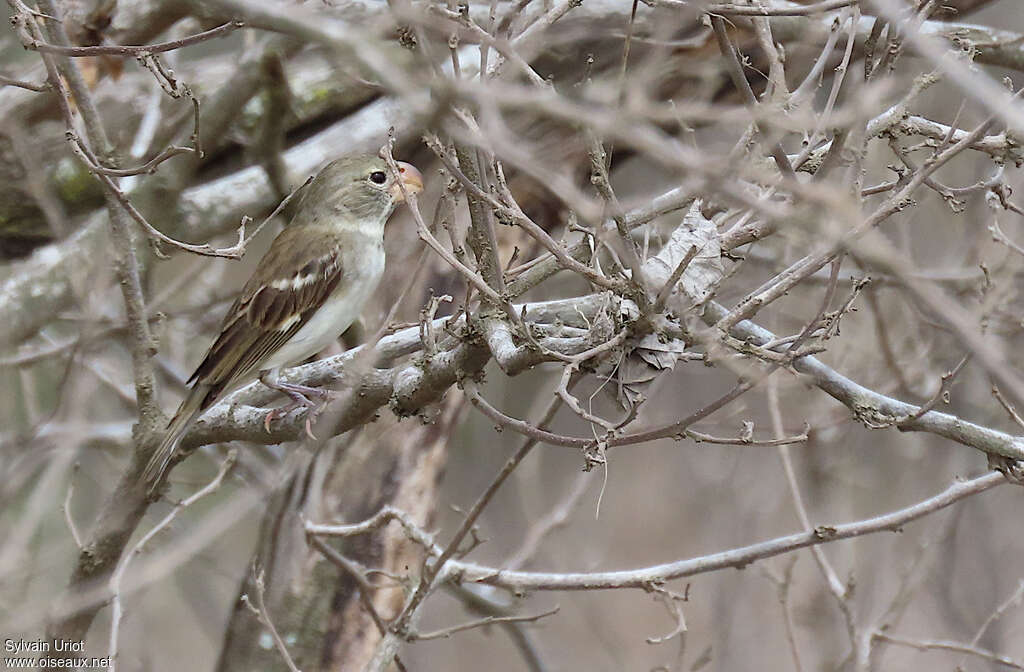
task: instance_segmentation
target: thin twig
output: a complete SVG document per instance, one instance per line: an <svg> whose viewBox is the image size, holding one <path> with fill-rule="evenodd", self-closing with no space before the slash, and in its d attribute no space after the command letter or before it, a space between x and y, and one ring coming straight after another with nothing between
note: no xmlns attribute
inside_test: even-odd
<svg viewBox="0 0 1024 672"><path fill-rule="evenodd" d="M229 471L235 463L238 453L232 449L222 463L215 477L205 486L174 506L171 511L152 528L127 552L123 555L109 581L112 608L109 644L110 671L115 671L119 649L119 632L123 614L121 595L123 578L131 561L143 551L147 544L161 532L169 527L181 512L203 498L218 490Z"/></svg>
<svg viewBox="0 0 1024 672"><path fill-rule="evenodd" d="M1014 406L1007 401L995 384L992 384L991 389L993 395L1010 416L1012 420L1022 428L1024 428L1024 418L1016 410Z"/></svg>
<svg viewBox="0 0 1024 672"><path fill-rule="evenodd" d="M872 638L894 644L909 647L922 651L936 650L957 652L972 656L1008 667L1015 670L1024 670L1024 662L1017 661L1007 656L983 649L974 645L970 645L959 642L943 640L921 640L905 638L881 632L875 632Z"/></svg>
<svg viewBox="0 0 1024 672"><path fill-rule="evenodd" d="M727 68L733 84L743 97L749 107L754 108L758 107L758 102L746 78L734 47L728 35L724 22L720 17L712 15L711 20L721 53L726 57ZM795 173L786 153L781 144L777 142L771 146L771 154L774 159L779 170L785 178L795 179Z"/></svg>
<svg viewBox="0 0 1024 672"><path fill-rule="evenodd" d="M917 420L926 413L933 409L941 399L944 403L949 403L949 391L955 379L971 359L971 353L967 353L961 359L957 365L952 370L945 373L941 376L940 385L936 393L908 420L913 421Z"/></svg>
<svg viewBox="0 0 1024 672"><path fill-rule="evenodd" d="M40 84L36 84L0 75L0 86L12 86L36 92L46 92L52 90L52 86L47 81Z"/></svg>
<svg viewBox="0 0 1024 672"><path fill-rule="evenodd" d="M72 467L64 500L62 505L62 509L68 528L77 548L81 549L83 546L81 536L74 521L73 515L71 511L71 505L73 494L75 479L80 470L80 462L75 462Z"/></svg>
<svg viewBox="0 0 1024 672"><path fill-rule="evenodd" d="M290 672L301 672L292 658L285 643L278 632L272 621L265 603L265 594L264 571L254 567L255 605L259 619L269 631L275 646Z"/></svg>
<svg viewBox="0 0 1024 672"><path fill-rule="evenodd" d="M709 14L744 16L771 17L776 16L807 16L831 11L858 4L861 0L823 0L823 1L802 6L786 7L774 7L742 5L727 3L711 3L702 9ZM652 0L657 4L661 0Z"/></svg>
<svg viewBox="0 0 1024 672"><path fill-rule="evenodd" d="M466 535L472 530L477 519L502 484L528 454L536 444L536 440L526 440L508 460L486 489L480 496L466 515L462 524L444 550L440 557L424 566L418 585L407 600L401 612L391 625L388 632L378 645L374 656L367 668L367 672L384 672L397 653L398 641L410 631L411 623L423 601L431 591L435 580L445 569L458 549ZM537 424L544 425L552 420L560 405L560 399L554 398Z"/></svg>
<svg viewBox="0 0 1024 672"><path fill-rule="evenodd" d="M69 132L71 149L86 165L102 184L105 189L149 236L159 241L181 250L204 256L221 257L238 259L243 256L245 249L245 221L237 230L238 238L237 244L224 248L215 248L208 244L198 245L190 244L171 238L154 227L137 209L126 194L125 195L109 176L103 172L96 170L97 165L87 154L85 148L77 134Z"/></svg>
<svg viewBox="0 0 1024 672"><path fill-rule="evenodd" d="M602 572L533 572L511 571L461 560L450 560L446 574L463 580L515 590L597 590L643 588L652 584L725 569L746 567L753 562L808 547L885 531L899 530L908 523L950 506L962 500L1007 483L1002 473L989 472L972 479L955 482L935 496L898 510L850 523L818 526L814 529L702 556L634 569Z"/></svg>
<svg viewBox="0 0 1024 672"><path fill-rule="evenodd" d="M408 641L423 641L435 639L449 638L453 634L467 630L494 624L536 622L546 617L556 614L561 610L557 605L551 609L534 615L510 616L489 616L470 622L425 633L410 632L408 636Z"/></svg>
<svg viewBox="0 0 1024 672"><path fill-rule="evenodd" d="M113 56L143 56L175 50L215 38L226 35L244 26L244 22L236 20L197 34L176 40L150 45L108 45L86 46L67 46L35 40L25 44L28 48L43 52L52 53L72 57L83 57L104 55Z"/></svg>

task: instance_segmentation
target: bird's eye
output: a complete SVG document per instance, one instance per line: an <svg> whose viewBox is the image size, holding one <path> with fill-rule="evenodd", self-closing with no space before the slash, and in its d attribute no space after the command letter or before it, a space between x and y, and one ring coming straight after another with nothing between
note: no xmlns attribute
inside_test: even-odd
<svg viewBox="0 0 1024 672"><path fill-rule="evenodd" d="M373 171L369 176L369 180L376 184L383 184L386 182L387 178L386 174L382 171Z"/></svg>

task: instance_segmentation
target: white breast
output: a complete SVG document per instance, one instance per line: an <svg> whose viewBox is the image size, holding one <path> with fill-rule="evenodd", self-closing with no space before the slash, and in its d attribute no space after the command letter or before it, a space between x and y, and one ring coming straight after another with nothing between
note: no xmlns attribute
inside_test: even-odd
<svg viewBox="0 0 1024 672"><path fill-rule="evenodd" d="M273 354L261 368L270 369L296 364L322 350L334 341L359 317L368 298L375 291L384 270L385 260L383 249L379 248L360 258L359 267L351 272L346 272L339 285L328 299L286 344Z"/></svg>

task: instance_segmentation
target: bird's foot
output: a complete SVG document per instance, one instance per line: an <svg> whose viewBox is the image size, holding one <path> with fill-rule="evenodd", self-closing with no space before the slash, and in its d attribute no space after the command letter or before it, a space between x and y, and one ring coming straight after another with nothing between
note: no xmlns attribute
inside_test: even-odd
<svg viewBox="0 0 1024 672"><path fill-rule="evenodd" d="M264 421L264 428L269 434L271 422L278 417L282 416L299 407L304 407L308 409L305 421L305 434L313 440L318 440L312 431L312 425L326 407L331 395L328 390L297 384L287 383L261 378L262 382L270 388L283 393L291 399L289 403L281 407L269 410ZM310 397L317 398L314 402Z"/></svg>

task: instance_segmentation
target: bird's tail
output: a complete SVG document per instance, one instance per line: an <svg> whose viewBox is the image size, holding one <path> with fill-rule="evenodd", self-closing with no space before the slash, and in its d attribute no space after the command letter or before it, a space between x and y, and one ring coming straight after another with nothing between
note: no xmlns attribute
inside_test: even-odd
<svg viewBox="0 0 1024 672"><path fill-rule="evenodd" d="M147 493L152 494L162 480L175 453L180 439L196 417L204 411L204 403L209 392L209 386L201 385L196 385L188 394L169 423L165 434L159 446L147 464L142 475L143 480L147 485Z"/></svg>

